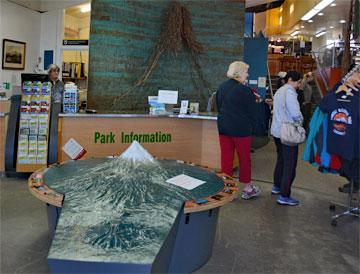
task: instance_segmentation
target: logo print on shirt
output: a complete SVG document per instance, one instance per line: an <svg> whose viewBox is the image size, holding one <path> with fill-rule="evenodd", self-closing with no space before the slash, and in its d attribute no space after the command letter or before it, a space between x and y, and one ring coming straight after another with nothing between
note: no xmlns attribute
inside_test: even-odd
<svg viewBox="0 0 360 274"><path fill-rule="evenodd" d="M346 135L347 125L351 125L352 123L352 118L348 111L347 110L343 108L338 108L340 109L335 109L331 114L331 120L333 123L333 131L335 134L343 136Z"/></svg>

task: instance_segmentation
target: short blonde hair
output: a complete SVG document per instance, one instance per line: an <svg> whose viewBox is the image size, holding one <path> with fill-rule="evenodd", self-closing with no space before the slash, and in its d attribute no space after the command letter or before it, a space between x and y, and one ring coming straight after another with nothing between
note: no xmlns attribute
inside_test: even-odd
<svg viewBox="0 0 360 274"><path fill-rule="evenodd" d="M240 77L241 74L249 68L249 65L244 62L240 61L235 61L230 64L227 73L227 77L231 79L237 78Z"/></svg>

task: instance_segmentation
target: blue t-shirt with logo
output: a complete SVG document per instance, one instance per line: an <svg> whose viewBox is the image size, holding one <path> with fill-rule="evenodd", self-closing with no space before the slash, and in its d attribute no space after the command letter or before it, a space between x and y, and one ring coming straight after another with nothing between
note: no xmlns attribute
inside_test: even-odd
<svg viewBox="0 0 360 274"><path fill-rule="evenodd" d="M327 137L327 151L331 154L339 155L345 159L351 160L359 158L359 142L360 144L359 135L359 92L353 91L354 96L346 96L346 92L334 93L336 92L331 92L322 99L319 106L322 112L327 113L328 124Z"/></svg>

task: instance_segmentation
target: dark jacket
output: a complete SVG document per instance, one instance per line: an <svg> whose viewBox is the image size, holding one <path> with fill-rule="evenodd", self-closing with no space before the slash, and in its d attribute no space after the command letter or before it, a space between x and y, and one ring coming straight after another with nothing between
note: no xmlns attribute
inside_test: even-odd
<svg viewBox="0 0 360 274"><path fill-rule="evenodd" d="M256 114L257 107L256 102L256 98L249 87L239 83L235 80L231 79L221 84L217 92L217 97L216 97L218 112L218 117L217 121L219 134L229 136L240 137L251 136L254 123L255 123L257 112Z"/></svg>

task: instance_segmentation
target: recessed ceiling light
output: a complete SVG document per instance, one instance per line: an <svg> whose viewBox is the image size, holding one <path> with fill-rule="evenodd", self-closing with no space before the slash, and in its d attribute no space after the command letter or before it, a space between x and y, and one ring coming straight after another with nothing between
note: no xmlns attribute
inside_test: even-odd
<svg viewBox="0 0 360 274"><path fill-rule="evenodd" d="M325 14L321 12L322 13L318 13L318 16L323 16Z"/></svg>
<svg viewBox="0 0 360 274"><path fill-rule="evenodd" d="M291 15L294 11L294 4L291 4L289 11Z"/></svg>
<svg viewBox="0 0 360 274"><path fill-rule="evenodd" d="M302 25L301 27L302 29L306 27Z"/></svg>
<svg viewBox="0 0 360 274"><path fill-rule="evenodd" d="M343 20L338 21L343 24L346 23L346 20L345 20L341 19Z"/></svg>
<svg viewBox="0 0 360 274"><path fill-rule="evenodd" d="M331 26L328 28L332 29L335 27Z"/></svg>
<svg viewBox="0 0 360 274"><path fill-rule="evenodd" d="M303 16L302 15L301 20L306 21L310 19L314 16L320 12L329 5L335 1L333 0L322 0L317 4Z"/></svg>
<svg viewBox="0 0 360 274"><path fill-rule="evenodd" d="M81 14L82 13L86 13L91 11L91 4L89 3L87 4L86 4L80 7Z"/></svg>
<svg viewBox="0 0 360 274"><path fill-rule="evenodd" d="M338 5L335 3L333 3L329 6L334 7Z"/></svg>
<svg viewBox="0 0 360 274"><path fill-rule="evenodd" d="M310 23L312 23L314 21L310 19L310 20L307 21Z"/></svg>
<svg viewBox="0 0 360 274"><path fill-rule="evenodd" d="M298 30L296 30L294 31L289 35L293 37L300 33L300 31Z"/></svg>
<svg viewBox="0 0 360 274"><path fill-rule="evenodd" d="M315 34L315 38L316 36L317 38L327 33L325 32L327 31L320 31L322 32L317 32L319 33Z"/></svg>

